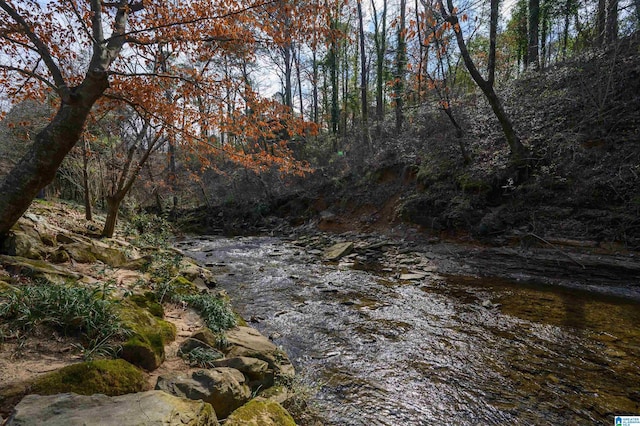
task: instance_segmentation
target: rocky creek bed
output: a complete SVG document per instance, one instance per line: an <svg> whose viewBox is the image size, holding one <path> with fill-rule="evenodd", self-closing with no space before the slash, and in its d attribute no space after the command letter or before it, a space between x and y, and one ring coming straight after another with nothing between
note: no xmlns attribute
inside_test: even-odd
<svg viewBox="0 0 640 426"><path fill-rule="evenodd" d="M219 425L222 420L226 426L268 425L289 426L295 424L293 418L280 404L290 400L292 393L287 385L292 382L295 372L286 354L257 330L248 326L231 308L226 294L218 289L212 273L173 248L142 244L131 234L134 244L122 239L97 239L95 223L87 222L77 210L61 204L38 201L19 221L5 240L0 261L0 425L42 425Z"/></svg>
<svg viewBox="0 0 640 426"><path fill-rule="evenodd" d="M322 416L317 424L335 425L526 424L602 424L611 422L615 414L640 414L640 329L640 264L634 253L604 256L596 250L571 251L553 246L547 249L487 248L451 244L387 240L379 235L333 234L293 234L283 239L268 237L206 237L184 240L177 246L213 271L219 285L229 293L237 310L290 356L302 382L314 392L311 402Z"/></svg>

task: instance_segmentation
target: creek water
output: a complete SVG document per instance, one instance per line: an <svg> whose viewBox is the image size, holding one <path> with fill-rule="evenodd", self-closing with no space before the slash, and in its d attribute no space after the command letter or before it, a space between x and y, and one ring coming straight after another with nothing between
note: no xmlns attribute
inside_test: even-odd
<svg viewBox="0 0 640 426"><path fill-rule="evenodd" d="M499 424L572 425L613 424L614 414L640 414L640 302L554 286L492 278L430 274L418 281L404 281L387 271L358 270L346 265L323 262L321 256L285 241L270 237L210 238L183 241L178 247L215 271L219 285L229 293L238 312L289 354L303 384L315 391L311 402L318 407L325 425L490 425Z"/></svg>

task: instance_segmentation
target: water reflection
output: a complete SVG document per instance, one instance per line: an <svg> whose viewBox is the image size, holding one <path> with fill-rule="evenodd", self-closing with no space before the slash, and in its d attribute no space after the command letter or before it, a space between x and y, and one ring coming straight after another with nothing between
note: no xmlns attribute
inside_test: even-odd
<svg viewBox="0 0 640 426"><path fill-rule="evenodd" d="M195 256L217 267L219 284L229 292L242 316L264 318L256 326L267 335L281 336L274 340L288 352L305 380L319 388L315 402L321 407L327 425L528 424L587 424L610 423L614 414L640 414L640 349L640 311L638 303L529 283L451 276L443 280L425 280L416 285L370 270L352 270L322 263L318 258L272 238L205 239L192 246Z"/></svg>

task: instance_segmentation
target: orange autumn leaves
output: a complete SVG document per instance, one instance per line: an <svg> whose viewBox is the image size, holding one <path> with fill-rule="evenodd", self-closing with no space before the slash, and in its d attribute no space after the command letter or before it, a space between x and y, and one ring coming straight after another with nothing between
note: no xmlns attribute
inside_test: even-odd
<svg viewBox="0 0 640 426"><path fill-rule="evenodd" d="M315 127L301 120L291 111L271 100L262 99L250 85L240 77L243 66L255 60L255 52L266 38L276 44L286 42L288 37L305 36L305 17L316 19L310 6L295 11L295 2L286 2L287 15L294 16L284 33L282 27L273 25L273 14L278 8L279 1L210 0L172 1L105 1L100 4L100 14L95 13L97 0L36 1L32 0L2 0L0 14L0 82L14 103L27 98L45 99L56 93L63 84L72 89L85 79L97 28L105 33L105 43L109 42L118 12L127 7L128 15L124 35L125 45L108 69L110 85L96 106L98 111L128 105L152 122L162 126L167 135L186 151L198 154L203 165L220 155L258 172L274 165L284 172L303 172L307 166L295 162L283 139L315 132ZM62 74L56 77L45 61L50 58ZM22 23L6 10L13 10Z"/></svg>

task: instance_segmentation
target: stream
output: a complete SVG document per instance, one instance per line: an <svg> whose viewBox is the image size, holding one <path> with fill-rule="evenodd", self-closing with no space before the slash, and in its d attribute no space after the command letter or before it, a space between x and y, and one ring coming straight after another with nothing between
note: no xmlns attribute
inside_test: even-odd
<svg viewBox="0 0 640 426"><path fill-rule="evenodd" d="M507 424L564 425L613 424L614 414L640 414L640 302L635 298L606 295L532 281L485 277L479 278L465 271L464 259L457 259L458 266L451 268L452 260L427 252L413 252L394 245L377 245L377 257L362 265L354 255L341 262L325 262L321 252L300 244L271 237L203 237L180 242L177 247L215 272L219 286L228 292L238 313L288 353L303 384L312 391L311 403L320 409L323 425L499 425Z"/></svg>

